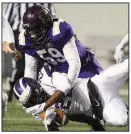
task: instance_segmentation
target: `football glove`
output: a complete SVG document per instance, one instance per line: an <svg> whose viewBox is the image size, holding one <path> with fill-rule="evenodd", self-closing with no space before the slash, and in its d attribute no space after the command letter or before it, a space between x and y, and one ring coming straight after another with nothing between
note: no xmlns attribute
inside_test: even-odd
<svg viewBox="0 0 131 134"><path fill-rule="evenodd" d="M47 131L59 131L59 127L66 125L68 122L67 116L64 114L64 112L59 109L58 109L50 108L52 109L47 109L45 112L41 113L39 117L40 117L43 123L44 124Z"/></svg>
<svg viewBox="0 0 131 134"><path fill-rule="evenodd" d="M50 130L51 127L55 125L51 125L53 120L54 120L54 119L56 115L56 111L55 113L54 109L47 109L46 111L40 114L40 118L41 116L42 121L44 124L47 131L51 131L53 129ZM57 127L56 125L55 128Z"/></svg>
<svg viewBox="0 0 131 134"><path fill-rule="evenodd" d="M64 112L59 109L47 109L46 112L41 113L40 116L41 120L43 120L45 124L49 125L54 124L58 127L64 126L64 125L68 124L69 121L67 117L64 113Z"/></svg>
<svg viewBox="0 0 131 134"><path fill-rule="evenodd" d="M121 63L123 61L124 53L120 48L116 48L115 52L114 57L116 61L116 63Z"/></svg>
<svg viewBox="0 0 131 134"><path fill-rule="evenodd" d="M29 113L35 116L36 115L38 115L42 113L43 111L44 113L44 108L46 104L47 103L44 103L40 104L30 107L25 110L27 114L28 113Z"/></svg>

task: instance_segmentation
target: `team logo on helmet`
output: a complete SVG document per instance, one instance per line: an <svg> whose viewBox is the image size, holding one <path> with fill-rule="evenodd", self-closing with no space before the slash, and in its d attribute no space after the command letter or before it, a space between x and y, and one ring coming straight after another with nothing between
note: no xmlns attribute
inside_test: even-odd
<svg viewBox="0 0 131 134"><path fill-rule="evenodd" d="M14 95L16 99L26 107L30 107L35 105L38 104L45 102L47 100L48 96L47 94L37 81L30 78L24 77L22 78L16 81L18 82L15 83L14 90Z"/></svg>

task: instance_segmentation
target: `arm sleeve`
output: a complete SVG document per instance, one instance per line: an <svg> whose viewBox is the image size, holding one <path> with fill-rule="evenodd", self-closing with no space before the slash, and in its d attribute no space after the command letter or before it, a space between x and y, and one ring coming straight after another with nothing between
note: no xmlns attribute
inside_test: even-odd
<svg viewBox="0 0 131 134"><path fill-rule="evenodd" d="M129 42L128 38L128 34L126 34L121 41L117 47L117 48L121 48L119 49L124 50L125 47L128 46Z"/></svg>
<svg viewBox="0 0 131 134"><path fill-rule="evenodd" d="M2 23L3 27L3 41L2 39L3 42L6 41L9 43L14 43L14 37L13 32L9 23L5 18L3 15L3 25Z"/></svg>
<svg viewBox="0 0 131 134"><path fill-rule="evenodd" d="M38 63L37 59L36 59L33 57L27 54L25 54L25 68L24 77L29 77L35 80L37 80L37 71Z"/></svg>
<svg viewBox="0 0 131 134"><path fill-rule="evenodd" d="M69 67L67 77L68 78L71 85L72 88L74 86L76 82L80 71L81 65L80 59L77 48L76 47L75 39L73 36L68 43L64 46L63 51L65 57L69 65Z"/></svg>

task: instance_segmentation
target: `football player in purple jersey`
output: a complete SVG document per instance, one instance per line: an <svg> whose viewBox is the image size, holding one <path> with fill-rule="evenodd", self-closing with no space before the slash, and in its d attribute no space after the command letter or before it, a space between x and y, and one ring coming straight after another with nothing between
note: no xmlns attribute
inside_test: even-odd
<svg viewBox="0 0 131 134"><path fill-rule="evenodd" d="M51 77L54 72L54 76L53 76L56 81L54 83L57 89L50 98L46 101L46 105L43 105L43 108L39 109L38 113L42 110L45 110L53 104L58 100L64 96L68 94L68 93L76 83L78 77L79 78L88 78L92 77L97 74L104 70L102 68L96 59L95 56L88 47L83 45L77 38L70 24L69 24L65 21L59 18L52 19L52 17L48 9L44 8L40 5L36 5L29 8L28 8L24 14L23 19L23 28L19 36L18 43L16 44L16 48L20 51L24 53L25 53L25 72L24 76L27 77L37 80L38 73L37 68L43 67L46 62L47 66L45 68L46 73ZM57 73L65 76L64 83L64 87L61 83L62 79L58 83L58 77Z"/></svg>

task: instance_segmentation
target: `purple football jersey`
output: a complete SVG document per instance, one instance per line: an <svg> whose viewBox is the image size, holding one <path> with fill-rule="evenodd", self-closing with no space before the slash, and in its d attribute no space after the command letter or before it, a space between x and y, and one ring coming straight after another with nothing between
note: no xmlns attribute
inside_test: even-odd
<svg viewBox="0 0 131 134"><path fill-rule="evenodd" d="M32 47L32 43L28 41L28 36L25 37L25 44L24 46L19 43L18 42L17 47L20 51L30 55L36 58L42 62L44 62L48 63L51 67L50 73L51 72L60 72L67 73L68 71L69 66L65 58L62 50L65 44L74 36L75 38L76 45L80 58L81 63L81 67L80 72L78 77L81 78L89 78L95 75L95 74L99 74L103 69L102 68L96 59L94 55L90 50L89 48L81 44L79 40L77 38L72 29L70 23L69 25L66 21L62 21L59 19L54 19L53 22L53 27L49 30L48 34L49 44L48 42L48 47L41 46L41 45L37 47ZM49 75L49 69L45 71L47 71Z"/></svg>

